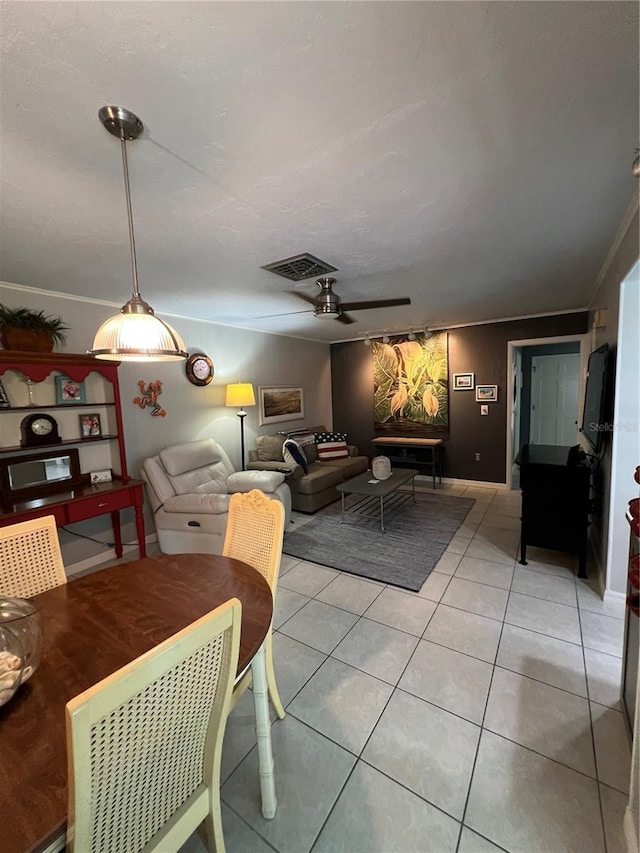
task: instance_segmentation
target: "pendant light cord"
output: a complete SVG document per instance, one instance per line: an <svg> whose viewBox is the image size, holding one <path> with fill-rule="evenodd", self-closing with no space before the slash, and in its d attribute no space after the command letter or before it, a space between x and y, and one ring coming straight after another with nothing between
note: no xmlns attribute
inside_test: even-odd
<svg viewBox="0 0 640 853"><path fill-rule="evenodd" d="M133 283L133 298L140 299L138 286L137 269L135 241L133 222L131 199L128 165L125 136L123 131L120 137L122 154L124 178L129 230L130 248Z"/></svg>

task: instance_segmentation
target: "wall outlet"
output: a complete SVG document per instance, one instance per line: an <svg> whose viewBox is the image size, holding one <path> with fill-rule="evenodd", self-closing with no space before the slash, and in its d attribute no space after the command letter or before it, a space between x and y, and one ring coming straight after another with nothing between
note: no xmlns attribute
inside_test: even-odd
<svg viewBox="0 0 640 853"><path fill-rule="evenodd" d="M474 457L475 457L475 461L477 462L481 461L481 456L480 452L475 452Z"/></svg>

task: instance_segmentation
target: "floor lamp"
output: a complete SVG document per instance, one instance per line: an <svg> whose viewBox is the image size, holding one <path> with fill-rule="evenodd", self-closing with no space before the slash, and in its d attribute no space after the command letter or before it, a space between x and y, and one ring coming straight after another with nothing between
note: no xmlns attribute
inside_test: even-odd
<svg viewBox="0 0 640 853"><path fill-rule="evenodd" d="M240 419L241 449L241 458L242 470L245 471L244 425L244 420L248 413L244 409L245 406L256 406L254 391L251 383L234 383L227 385L226 391L226 407L240 407L237 415Z"/></svg>

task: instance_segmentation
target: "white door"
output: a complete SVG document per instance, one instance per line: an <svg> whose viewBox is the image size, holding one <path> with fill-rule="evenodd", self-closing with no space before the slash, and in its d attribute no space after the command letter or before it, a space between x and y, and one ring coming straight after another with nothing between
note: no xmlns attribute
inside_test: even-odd
<svg viewBox="0 0 640 853"><path fill-rule="evenodd" d="M572 446L578 442L578 405L579 367L580 357L578 353L572 354L534 356L532 360L531 393L530 442L534 444Z"/></svg>

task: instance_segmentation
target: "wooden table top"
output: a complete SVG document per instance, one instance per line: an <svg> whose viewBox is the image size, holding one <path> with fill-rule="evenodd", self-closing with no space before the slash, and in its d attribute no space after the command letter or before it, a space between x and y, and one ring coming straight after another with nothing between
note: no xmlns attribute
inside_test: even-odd
<svg viewBox="0 0 640 853"><path fill-rule="evenodd" d="M444 444L443 439L421 438L386 437L385 437L377 437L372 440L371 444L386 445L403 445L429 447L435 447Z"/></svg>
<svg viewBox="0 0 640 853"><path fill-rule="evenodd" d="M381 480L376 480L371 470L365 472L336 486L337 490L346 494L370 495L377 497L385 497L418 474L418 470L410 469L394 469L388 478Z"/></svg>
<svg viewBox="0 0 640 853"><path fill-rule="evenodd" d="M242 602L242 622L238 673L248 665L264 640L271 622L273 603L269 586L260 573L240 561L216 555L182 554L147 558L117 565L82 577L30 599L41 613L44 637L43 658L35 674L0 711L0 810L4 816L0 845L3 853L19 853L40 849L65 830L67 810L67 775L64 707L67 701L234 596Z"/></svg>

